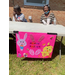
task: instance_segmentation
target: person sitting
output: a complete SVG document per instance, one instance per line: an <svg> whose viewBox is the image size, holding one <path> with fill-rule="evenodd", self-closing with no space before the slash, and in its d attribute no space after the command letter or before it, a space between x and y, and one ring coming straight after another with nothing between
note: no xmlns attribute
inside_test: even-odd
<svg viewBox="0 0 75 75"><path fill-rule="evenodd" d="M55 17L53 13L50 13L50 9L51 10L49 5L45 5L43 8L44 13L42 15L40 21L41 23L45 24L50 23L48 24L53 24L54 20Z"/></svg>
<svg viewBox="0 0 75 75"><path fill-rule="evenodd" d="M27 22L27 20L25 18L24 14L21 13L21 9L19 5L15 5L14 7L13 16L13 21L23 22Z"/></svg>

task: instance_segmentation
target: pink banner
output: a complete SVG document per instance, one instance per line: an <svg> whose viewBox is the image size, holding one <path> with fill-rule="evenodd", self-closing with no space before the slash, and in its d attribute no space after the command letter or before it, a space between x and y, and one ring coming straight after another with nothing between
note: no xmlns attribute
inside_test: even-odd
<svg viewBox="0 0 75 75"><path fill-rule="evenodd" d="M56 35L54 34L41 33L29 32L19 32L17 33L16 34L16 46L17 50L16 48L17 52L17 57L23 57L36 58L51 58L52 56L54 46L56 38Z"/></svg>

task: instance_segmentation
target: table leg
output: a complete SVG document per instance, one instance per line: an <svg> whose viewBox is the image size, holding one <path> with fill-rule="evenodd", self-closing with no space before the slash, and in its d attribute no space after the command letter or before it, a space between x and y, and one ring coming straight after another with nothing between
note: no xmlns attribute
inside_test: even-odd
<svg viewBox="0 0 75 75"><path fill-rule="evenodd" d="M62 35L60 43L59 55L59 59L61 59L61 45L63 37Z"/></svg>

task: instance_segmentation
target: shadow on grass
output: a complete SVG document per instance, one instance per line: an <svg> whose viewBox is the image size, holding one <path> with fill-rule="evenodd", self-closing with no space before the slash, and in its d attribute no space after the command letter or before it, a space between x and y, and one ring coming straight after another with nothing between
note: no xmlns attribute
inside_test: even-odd
<svg viewBox="0 0 75 75"><path fill-rule="evenodd" d="M40 61L44 60L45 61L51 61L58 55L59 55L60 42L61 41L56 41L55 44L52 56L52 58L45 58L47 59L43 58L26 58L22 59L22 61L26 60L31 61L38 61L36 60ZM12 54L16 54L16 44L13 40L9 40L9 53ZM62 42L61 45L61 55L65 55L65 46Z"/></svg>

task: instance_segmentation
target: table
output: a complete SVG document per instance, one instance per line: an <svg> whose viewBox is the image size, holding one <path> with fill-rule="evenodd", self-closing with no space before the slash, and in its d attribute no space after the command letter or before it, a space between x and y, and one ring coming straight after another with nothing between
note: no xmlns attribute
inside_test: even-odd
<svg viewBox="0 0 75 75"><path fill-rule="evenodd" d="M59 59L61 59L61 44L63 37L64 35L65 37L65 27L61 25L57 25L59 24L55 25L51 24L52 25L44 25L40 23L36 23L24 22L17 22L9 21L9 33L14 34L13 31L20 31L29 32L33 32L46 33L57 33L57 36L61 36L60 46L59 53L60 57L59 55Z"/></svg>

